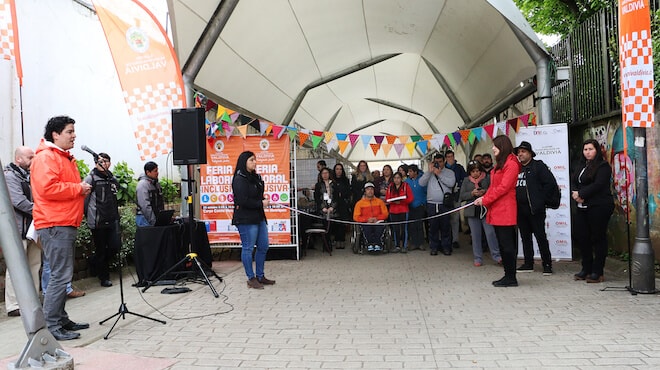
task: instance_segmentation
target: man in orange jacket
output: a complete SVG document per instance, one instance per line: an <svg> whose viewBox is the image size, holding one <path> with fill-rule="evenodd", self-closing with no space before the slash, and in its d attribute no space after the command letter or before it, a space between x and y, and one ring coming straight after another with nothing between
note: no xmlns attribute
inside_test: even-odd
<svg viewBox="0 0 660 370"><path fill-rule="evenodd" d="M75 339L81 335L75 331L90 328L88 323L76 323L70 320L65 310L66 295L66 286L73 278L74 244L83 216L84 199L91 191L91 185L82 181L74 158L69 151L73 147L76 136L74 126L75 121L66 115L50 118L46 126L44 137L41 141L31 165L31 180L33 200L33 218L35 227L45 255L50 264L51 272L48 288L45 295L43 309L46 323L51 334L59 341Z"/></svg>
<svg viewBox="0 0 660 370"><path fill-rule="evenodd" d="M378 223L386 220L389 214L385 202L379 198L374 196L374 183L368 182L364 185L364 196L355 204L353 217L356 222L367 223L361 226L363 238L366 240L368 251L381 251L383 242L382 237L385 230L385 226Z"/></svg>

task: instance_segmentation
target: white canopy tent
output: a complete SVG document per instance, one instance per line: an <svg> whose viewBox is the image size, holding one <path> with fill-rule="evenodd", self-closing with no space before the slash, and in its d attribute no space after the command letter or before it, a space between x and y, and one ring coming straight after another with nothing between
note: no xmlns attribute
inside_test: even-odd
<svg viewBox="0 0 660 370"><path fill-rule="evenodd" d="M458 129L479 125L536 90L543 96L550 95L541 92L548 57L542 44L511 0L226 0L168 0L172 23L175 48L190 86L223 105L251 116L284 125L296 123L309 130L378 135L416 135L453 132ZM359 144L347 155L350 161L375 158L371 151ZM538 74L540 78L539 88L525 82ZM404 150L402 159L411 158ZM541 112L541 121L549 114Z"/></svg>

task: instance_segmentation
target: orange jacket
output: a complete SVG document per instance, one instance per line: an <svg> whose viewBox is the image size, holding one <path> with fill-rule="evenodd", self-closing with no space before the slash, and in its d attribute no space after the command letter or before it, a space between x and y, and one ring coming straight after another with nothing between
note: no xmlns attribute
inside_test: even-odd
<svg viewBox="0 0 660 370"><path fill-rule="evenodd" d="M71 154L42 139L37 149L31 165L31 186L34 204L33 211L33 220L37 230L55 226L69 226L76 227L80 226L83 216L84 198L80 177L75 160Z"/></svg>
<svg viewBox="0 0 660 370"><path fill-rule="evenodd" d="M370 199L364 197L355 204L354 209L354 213L353 217L355 221L364 223L368 222L368 218L375 217L379 220L383 220L387 219L389 213L388 212L385 202L379 198L375 197Z"/></svg>

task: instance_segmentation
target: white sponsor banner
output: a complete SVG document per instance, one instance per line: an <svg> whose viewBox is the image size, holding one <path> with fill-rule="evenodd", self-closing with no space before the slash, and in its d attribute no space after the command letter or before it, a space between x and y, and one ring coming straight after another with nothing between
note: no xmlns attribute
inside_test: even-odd
<svg viewBox="0 0 660 370"><path fill-rule="evenodd" d="M535 160L541 160L549 167L556 179L561 192L561 198L560 207L556 210L546 208L546 231L552 258L556 260L572 260L571 227L569 158L568 137L567 123L521 127L516 136L516 147L523 141L528 141L536 154ZM535 259L541 259L536 238L533 236ZM522 242L519 235L518 256L523 257Z"/></svg>

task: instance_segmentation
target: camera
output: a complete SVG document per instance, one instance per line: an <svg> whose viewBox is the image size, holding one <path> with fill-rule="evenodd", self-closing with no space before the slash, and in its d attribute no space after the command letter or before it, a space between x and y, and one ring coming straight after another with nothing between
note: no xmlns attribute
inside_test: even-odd
<svg viewBox="0 0 660 370"><path fill-rule="evenodd" d="M440 164L438 162L434 162L433 167L434 165L434 167L439 169L440 168Z"/></svg>

